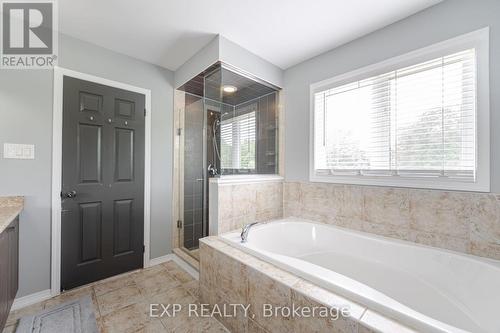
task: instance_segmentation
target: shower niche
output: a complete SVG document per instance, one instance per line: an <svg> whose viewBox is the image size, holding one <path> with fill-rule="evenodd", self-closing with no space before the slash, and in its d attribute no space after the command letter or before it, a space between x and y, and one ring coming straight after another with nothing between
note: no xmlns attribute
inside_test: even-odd
<svg viewBox="0 0 500 333"><path fill-rule="evenodd" d="M178 224L178 247L196 258L200 239L209 234L208 189L209 177L229 177L239 175L278 174L278 129L279 119L278 110L279 88L224 64L219 62L193 78L175 91L177 148L177 166Z"/></svg>

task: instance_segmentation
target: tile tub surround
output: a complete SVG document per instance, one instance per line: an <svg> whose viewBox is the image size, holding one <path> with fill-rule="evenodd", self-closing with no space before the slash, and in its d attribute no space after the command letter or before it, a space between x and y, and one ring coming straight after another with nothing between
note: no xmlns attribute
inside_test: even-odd
<svg viewBox="0 0 500 333"><path fill-rule="evenodd" d="M284 187L284 217L294 216L366 232L460 252L500 260L500 195L487 193L463 192L362 186L301 182L285 182Z"/></svg>
<svg viewBox="0 0 500 333"><path fill-rule="evenodd" d="M217 318L232 332L338 332L347 333L370 332L414 332L413 330L345 298L326 290L235 248L225 243L216 237L208 237L200 240L200 302L219 305L239 303L250 305L249 316L245 317L241 311L236 318ZM294 318L281 316L268 318L264 317L261 310L263 304L271 304L275 306L298 306L315 307L324 306L338 308L348 306L350 310L350 316L346 317L341 316L336 320L318 317L312 318Z"/></svg>
<svg viewBox="0 0 500 333"><path fill-rule="evenodd" d="M226 183L210 183L211 191L216 187L217 207L217 214L210 214L211 223L217 223L217 234L219 234L242 228L245 224L257 221L267 221L283 217L283 182L281 179L274 181L252 182Z"/></svg>
<svg viewBox="0 0 500 333"><path fill-rule="evenodd" d="M0 197L0 233L4 231L7 226L20 214L23 209L24 205L24 198L19 196L9 196L5 197Z"/></svg>
<svg viewBox="0 0 500 333"><path fill-rule="evenodd" d="M151 303L161 303L165 305L176 303L184 305L190 303L197 303L199 296L198 282L173 261L168 261L149 268L134 271L100 281L65 292L58 296L11 312L7 321L7 325L4 329L3 333L15 332L19 317L27 316L43 310L86 295L91 297L100 332L105 333L117 332L122 333L135 333L188 332L199 333L197 332L227 333L226 328L214 318L189 317L184 309L175 317L167 317L157 318L149 316L149 308Z"/></svg>

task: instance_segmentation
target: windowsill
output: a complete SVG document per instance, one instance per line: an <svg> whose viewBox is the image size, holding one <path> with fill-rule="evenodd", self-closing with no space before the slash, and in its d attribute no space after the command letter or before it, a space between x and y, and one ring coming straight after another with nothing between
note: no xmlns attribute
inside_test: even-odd
<svg viewBox="0 0 500 333"><path fill-rule="evenodd" d="M440 190L442 190L476 192L490 192L490 186L489 179L478 180L470 183L453 181L447 181L436 178L428 177L430 178L396 178L380 176L378 177L371 177L365 176L361 177L351 176L343 176L321 175L311 174L309 178L310 182L316 182L333 183L351 185L374 186L396 187L409 188Z"/></svg>
<svg viewBox="0 0 500 333"><path fill-rule="evenodd" d="M284 177L274 174L254 174L252 175L229 175L218 177L209 178L209 183L216 183L221 185L228 184L247 184L252 183L275 182L279 182L283 181Z"/></svg>

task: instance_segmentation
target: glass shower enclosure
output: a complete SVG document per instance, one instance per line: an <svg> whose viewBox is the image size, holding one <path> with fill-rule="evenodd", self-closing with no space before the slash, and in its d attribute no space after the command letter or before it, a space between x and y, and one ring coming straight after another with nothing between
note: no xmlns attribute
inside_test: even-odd
<svg viewBox="0 0 500 333"><path fill-rule="evenodd" d="M176 109L178 120L177 137L179 141L178 175L178 209L179 213L178 230L178 243L180 248L197 259L199 239L209 235L208 186L209 178L234 175L265 174L278 174L278 88L260 80L242 73L235 69L222 63L217 63L195 77L179 88L176 94Z"/></svg>

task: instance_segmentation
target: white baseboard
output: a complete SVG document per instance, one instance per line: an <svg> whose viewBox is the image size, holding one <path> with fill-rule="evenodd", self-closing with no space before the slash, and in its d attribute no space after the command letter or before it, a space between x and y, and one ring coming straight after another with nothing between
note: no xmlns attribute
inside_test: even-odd
<svg viewBox="0 0 500 333"><path fill-rule="evenodd" d="M163 256L151 259L150 258L149 267L169 261L174 259L175 254L169 254Z"/></svg>
<svg viewBox="0 0 500 333"><path fill-rule="evenodd" d="M167 255L151 259L150 260L150 267L159 264L166 262L171 260L175 262L183 269L194 278L197 280L199 279L199 274L197 270L196 270L190 265L181 258L175 254L173 253Z"/></svg>
<svg viewBox="0 0 500 333"><path fill-rule="evenodd" d="M15 299L11 308L11 311L19 309L51 298L51 291L50 289L46 289L35 293L20 297Z"/></svg>

